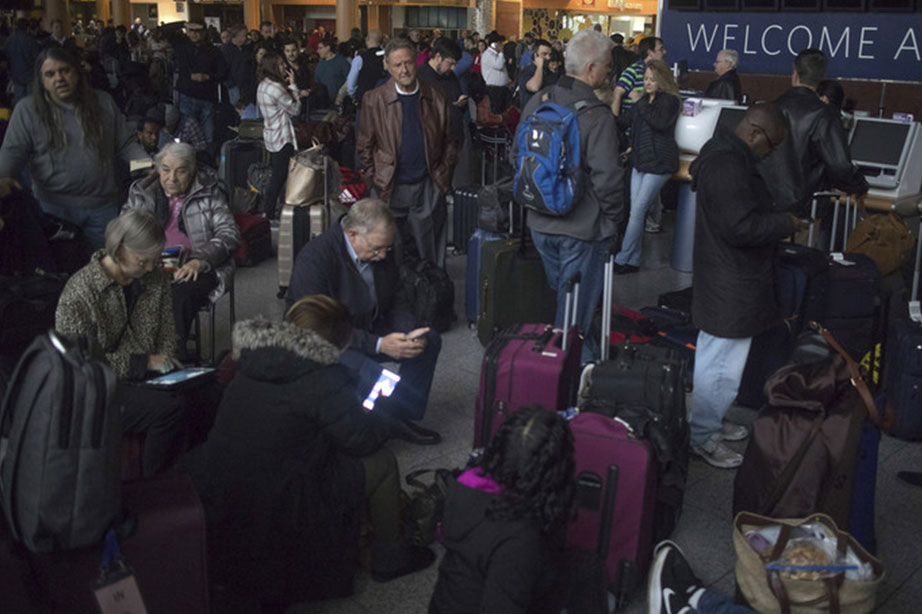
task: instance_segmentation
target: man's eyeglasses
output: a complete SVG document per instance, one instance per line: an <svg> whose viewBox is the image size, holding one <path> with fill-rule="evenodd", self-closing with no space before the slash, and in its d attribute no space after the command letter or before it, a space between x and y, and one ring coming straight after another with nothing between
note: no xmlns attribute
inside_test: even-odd
<svg viewBox="0 0 922 614"><path fill-rule="evenodd" d="M749 124L754 128L761 132L764 137L768 143L770 147L770 153L776 150L780 143L775 143L770 137L768 133L762 126L755 124Z"/></svg>

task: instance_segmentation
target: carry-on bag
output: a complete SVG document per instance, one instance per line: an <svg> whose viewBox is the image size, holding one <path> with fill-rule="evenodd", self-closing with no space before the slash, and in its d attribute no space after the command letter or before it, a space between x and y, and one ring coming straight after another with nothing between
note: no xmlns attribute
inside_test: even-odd
<svg viewBox="0 0 922 614"><path fill-rule="evenodd" d="M430 327L442 334L449 330L455 317L454 310L454 283L445 270L428 260L402 262L400 268L400 279L406 300L413 310L417 327Z"/></svg>
<svg viewBox="0 0 922 614"><path fill-rule="evenodd" d="M800 338L794 352L793 362L774 373L767 382L768 405L761 409L752 426L752 435L735 479L733 502L733 513L744 511L776 517L800 517L819 512L829 514L840 527L847 529L850 525L856 471L865 421L868 417L879 427L887 427L892 419L888 413L880 414L857 364L837 342L829 331L817 325L821 338L808 332Z"/></svg>
<svg viewBox="0 0 922 614"><path fill-rule="evenodd" d="M241 242L233 254L234 261L237 265L243 267L255 266L272 255L272 249L271 228L269 220L261 216L243 213L233 215L240 231Z"/></svg>
<svg viewBox="0 0 922 614"><path fill-rule="evenodd" d="M103 362L91 359L91 340L82 336L71 340L50 331L34 340L19 360L0 406L0 501L13 538L32 552L49 552L83 547L98 543L119 512L121 432L118 408L113 402L117 378L111 368Z"/></svg>
<svg viewBox="0 0 922 614"><path fill-rule="evenodd" d="M524 219L520 238L488 242L483 245L480 272L480 312L478 316L478 338L485 346L498 331L513 324L555 322L557 306L557 292L548 283L542 259L534 245L527 237Z"/></svg>
<svg viewBox="0 0 922 614"><path fill-rule="evenodd" d="M279 285L278 298L284 298L287 292L295 260L302 247L312 238L318 236L327 230L333 221L338 220L346 211L338 202L328 199L316 201L307 205L294 205L286 204L282 209L279 225L278 250L277 254Z"/></svg>
<svg viewBox="0 0 922 614"><path fill-rule="evenodd" d="M579 403L581 411L595 413L624 421L636 436L649 442L655 454L659 479L656 485L655 504L651 510L653 543L669 536L678 520L683 501L688 468L688 425L685 398L686 361L676 348L651 344L633 344L628 342L617 346L602 344L601 360L584 368L580 378ZM604 266L602 321L602 339L610 335L612 318L611 297L614 263L613 254Z"/></svg>
<svg viewBox="0 0 922 614"><path fill-rule="evenodd" d="M469 238L475 233L479 209L478 198L481 185L470 185L455 189L453 193L453 203L452 224L451 243L457 253L461 253L468 249Z"/></svg>
<svg viewBox="0 0 922 614"><path fill-rule="evenodd" d="M500 332L486 348L482 363L475 417L474 447L485 447L508 415L523 406L536 403L552 410L562 410L574 404L583 339L575 325L579 284L578 276L570 281L568 290L566 321L573 324L561 330L547 324L532 324L514 325Z"/></svg>
<svg viewBox="0 0 922 614"><path fill-rule="evenodd" d="M875 609L877 591L886 576L880 561L871 555L848 533L843 530L826 514L813 514L806 517L780 519L743 512L736 515L733 524L733 544L737 559L735 572L739 595L748 606L763 614L867 614Z"/></svg>
<svg viewBox="0 0 922 614"><path fill-rule="evenodd" d="M225 142L221 147L220 152L218 175L219 181L227 194L233 194L235 187L247 188L249 168L254 164L264 164L268 162L269 156L262 140L255 140L238 137Z"/></svg>
<svg viewBox="0 0 922 614"><path fill-rule="evenodd" d="M577 483L576 514L567 529L566 547L595 552L604 561L608 587L616 597L616 608L624 605L633 591L642 583L650 562L653 544L654 513L658 475L658 463L651 443L634 432L626 422L599 414L582 412L569 421L574 443L575 474Z"/></svg>
<svg viewBox="0 0 922 614"><path fill-rule="evenodd" d="M177 475L156 477L125 484L122 489L122 509L131 521L118 531L118 547L125 566L133 575L148 613L169 612L173 614L199 614L210 611L204 511L189 477ZM100 612L93 590L99 580L104 554L103 538L85 548L41 554L31 553L13 543L7 528L0 519L0 586L4 612L67 612L71 614L96 614Z"/></svg>
<svg viewBox="0 0 922 614"><path fill-rule="evenodd" d="M325 202L330 194L336 195L340 194L340 173L338 163L330 160L323 146L315 139L312 147L295 153L289 161L289 169L285 192L285 205L304 206L315 202L321 199Z"/></svg>
<svg viewBox="0 0 922 614"><path fill-rule="evenodd" d="M483 245L488 242L501 240L508 237L498 233L493 233L477 228L469 239L466 251L465 294L465 315L469 324L476 324L480 311L480 279Z"/></svg>

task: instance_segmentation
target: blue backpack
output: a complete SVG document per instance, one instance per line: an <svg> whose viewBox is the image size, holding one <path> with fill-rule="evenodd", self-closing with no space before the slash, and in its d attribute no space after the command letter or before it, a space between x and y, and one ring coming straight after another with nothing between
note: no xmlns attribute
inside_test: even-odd
<svg viewBox="0 0 922 614"><path fill-rule="evenodd" d="M580 112L588 108L601 105L582 100L576 103L573 109L551 102L544 102L519 124L516 137L517 151L514 184L514 199L516 203L546 215L563 216L569 213L582 194L584 175L581 165L580 136L577 119Z"/></svg>

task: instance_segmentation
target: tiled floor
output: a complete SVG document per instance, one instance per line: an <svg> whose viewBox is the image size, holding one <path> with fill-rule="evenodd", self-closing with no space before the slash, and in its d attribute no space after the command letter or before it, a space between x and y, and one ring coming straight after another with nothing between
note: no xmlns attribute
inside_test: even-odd
<svg viewBox="0 0 922 614"><path fill-rule="evenodd" d="M897 482L895 472L901 469L922 469L922 445L884 437L881 445L877 495L877 532L880 556L888 573L879 593L879 612L889 614L922 612L922 491ZM421 447L398 441L389 443L398 458L402 474L421 467L456 467L466 460L472 440L474 404L478 386L482 348L473 333L461 323L444 335L443 348L424 425L439 431L444 439L439 446ZM731 594L734 587L734 558L731 541L731 501L734 472L715 469L697 460L692 460L683 514L673 537L684 549L701 578L712 587ZM426 612L437 569L435 565L429 570L385 584L374 583L363 573L357 579L353 598L301 605L288 610L293 613L356 614L420 614ZM691 274L677 273L668 266L672 235L668 233L647 236L641 273L616 278L614 289L615 301L630 307L653 304L660 293L691 285ZM273 319L282 315L285 303L275 298L278 285L274 258L254 268L237 270L237 319L262 314ZM457 285L456 312L463 314L464 257L456 256L448 259L448 268ZM227 308L220 307L218 325L218 347L228 347ZM732 417L743 423L753 420L755 411L734 408ZM623 611L633 613L645 612L642 594ZM667 213L667 229L671 219Z"/></svg>

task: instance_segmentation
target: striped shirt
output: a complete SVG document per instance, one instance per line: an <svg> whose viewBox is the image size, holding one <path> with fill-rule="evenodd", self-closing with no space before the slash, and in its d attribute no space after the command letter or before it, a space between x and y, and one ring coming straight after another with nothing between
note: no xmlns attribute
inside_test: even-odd
<svg viewBox="0 0 922 614"><path fill-rule="evenodd" d="M290 85L287 90L283 85L270 79L263 79L258 88L257 95L257 103L264 122L263 135L266 149L270 152L278 152L289 142L297 149L296 137L291 118L299 113L300 109L299 93L296 85Z"/></svg>
<svg viewBox="0 0 922 614"><path fill-rule="evenodd" d="M643 91L644 77L646 66L644 60L638 60L625 69L618 80L616 86L623 88L626 92L621 99L621 104L620 111L622 115L633 106L634 102L629 97L630 92L636 90Z"/></svg>

